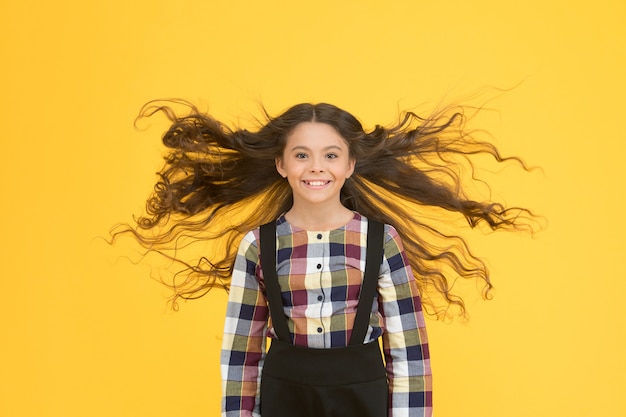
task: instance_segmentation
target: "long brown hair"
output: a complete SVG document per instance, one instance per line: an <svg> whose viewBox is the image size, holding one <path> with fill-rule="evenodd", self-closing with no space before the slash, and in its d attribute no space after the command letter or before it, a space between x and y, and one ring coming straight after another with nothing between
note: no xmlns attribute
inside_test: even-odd
<svg viewBox="0 0 626 417"><path fill-rule="evenodd" d="M490 156L497 162L511 161L528 170L521 158L504 156L489 142L476 140L471 131L466 130L464 108L447 107L424 119L411 112L404 112L395 124L389 127L377 125L370 131L365 131L358 119L349 113L331 104L297 104L274 118L265 111L265 121L254 131L231 128L186 102L178 100L177 104L188 106L189 114L181 116L172 109L171 103L151 102L144 106L139 118L161 112L172 122L161 140L169 150L152 195L147 202L146 214L136 219L136 226L122 225L112 229L112 241L122 234L130 234L146 249L164 254L184 266L171 284L174 306L179 298L187 299L200 297L215 286L228 288L238 241L244 233L276 218L292 206L290 185L276 172L275 159L282 156L287 137L299 123L312 121L329 124L345 139L356 162L355 172L342 188L341 200L346 207L370 218L393 225L399 232L422 295L426 311L441 317L450 312L450 306L457 306L461 314L465 314L464 301L450 288L458 276L482 282L482 295L488 299L492 285L486 264L473 254L463 238L455 233L446 232L433 217L464 218L471 228L484 224L491 229L530 230L534 215L526 208L508 207L494 201L475 201L466 194L461 169L469 168L471 179L474 168L472 157L481 154ZM176 250L191 239L220 243L226 248L221 255L194 261L181 259Z"/></svg>

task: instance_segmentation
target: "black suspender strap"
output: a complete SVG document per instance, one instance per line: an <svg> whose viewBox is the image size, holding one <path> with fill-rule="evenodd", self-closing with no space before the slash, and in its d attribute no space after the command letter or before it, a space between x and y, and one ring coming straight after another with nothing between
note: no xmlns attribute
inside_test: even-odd
<svg viewBox="0 0 626 417"><path fill-rule="evenodd" d="M260 249L261 263L271 317L274 330L279 340L286 342L291 343L291 338L283 308L280 288L276 271L276 221L260 226Z"/></svg>
<svg viewBox="0 0 626 417"><path fill-rule="evenodd" d="M372 305L377 295L378 278L384 250L383 246L384 224L368 219L368 226L365 271L352 333L349 345L363 344L369 325ZM292 343L291 338L283 308L280 288L276 271L276 221L260 226L260 255L267 297L274 330L279 340Z"/></svg>
<svg viewBox="0 0 626 417"><path fill-rule="evenodd" d="M377 296L377 290L380 267L382 260L384 249L384 243L383 239L384 231L384 226L382 223L368 219L368 226L366 256L366 265L354 324L352 333L349 344L354 345L363 344L369 325L369 321L374 300Z"/></svg>

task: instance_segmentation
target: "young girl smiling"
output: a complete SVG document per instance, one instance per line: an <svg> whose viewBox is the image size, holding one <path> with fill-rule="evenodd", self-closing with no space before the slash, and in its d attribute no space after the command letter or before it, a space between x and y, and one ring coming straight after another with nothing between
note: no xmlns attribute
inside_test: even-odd
<svg viewBox="0 0 626 417"><path fill-rule="evenodd" d="M163 111L174 122L162 140L172 149L148 206L148 215L138 219L138 228L127 228L114 234L130 232L149 250L176 248L177 239L194 236L225 218L207 239L225 238L230 242L240 241L237 250L228 251L222 258L190 265L185 280L174 284L175 298L196 298L217 285L230 288L221 358L224 416L303 417L341 416L346 417L424 417L432 415L431 367L422 306L441 318L455 305L463 315L464 302L450 290L449 280L459 276L483 281L485 298L492 285L483 261L473 256L462 238L443 233L423 215L424 207L462 215L472 227L484 222L492 229L526 229L524 219L533 214L522 208L507 208L494 201L476 201L466 195L457 167L470 166L469 156L486 153L499 162L513 160L526 167L518 158L503 158L492 144L475 140L463 128L463 113L448 109L425 119L407 112L395 126L365 131L358 119L332 104L297 104L254 131L231 129L193 107L190 116L179 117L168 107L149 103L142 115ZM232 215L232 210L245 206L249 215L243 218ZM147 234L160 225L160 233ZM267 352L267 337L272 341Z"/></svg>

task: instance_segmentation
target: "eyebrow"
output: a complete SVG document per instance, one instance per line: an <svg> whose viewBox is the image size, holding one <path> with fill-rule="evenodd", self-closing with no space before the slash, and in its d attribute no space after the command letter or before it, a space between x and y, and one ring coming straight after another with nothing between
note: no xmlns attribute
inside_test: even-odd
<svg viewBox="0 0 626 417"><path fill-rule="evenodd" d="M298 150L309 150L311 149L307 147L302 145L298 145L291 148L291 151ZM336 145L331 145L324 148L322 149L324 150L328 150L335 149L342 150L342 148L340 146Z"/></svg>

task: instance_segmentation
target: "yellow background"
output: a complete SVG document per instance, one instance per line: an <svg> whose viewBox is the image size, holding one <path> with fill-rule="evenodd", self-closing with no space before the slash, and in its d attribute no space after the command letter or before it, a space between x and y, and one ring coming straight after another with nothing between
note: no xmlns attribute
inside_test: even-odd
<svg viewBox="0 0 626 417"><path fill-rule="evenodd" d="M399 108L428 107L442 100L453 100L485 86L518 87L494 100L483 125L506 154L518 154L544 170L527 174L508 167L494 181L494 196L513 204L524 204L549 218L549 228L535 238L504 233L471 238L477 252L488 259L497 288L493 302L468 301L472 320L467 324L428 321L435 378L435 408L438 417L626 416L625 306L624 219L626 4L623 0L573 1L340 1L152 1L2 0L0 7L0 111L1 269L0 416L216 416L219 412L218 355L226 294L216 291L172 314L166 307L163 287L149 279L149 266L126 261L133 245L111 248L96 237L106 235L110 226L141 212L161 163L161 122L151 121L148 131L135 131L132 122L140 106L150 99L172 96L190 99L227 121L248 120L261 100L273 114L301 101L327 101L349 109L367 125L392 123Z"/></svg>

